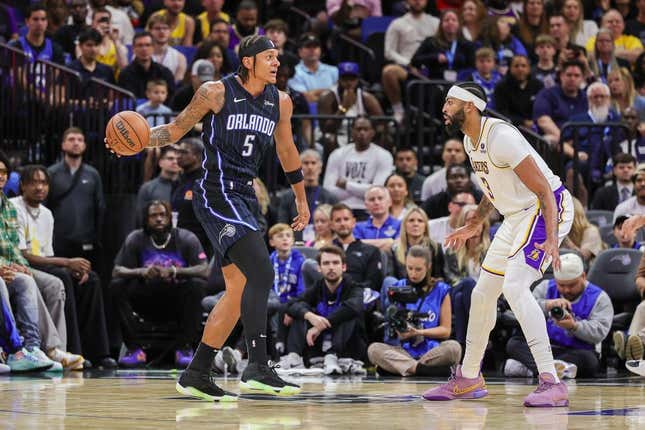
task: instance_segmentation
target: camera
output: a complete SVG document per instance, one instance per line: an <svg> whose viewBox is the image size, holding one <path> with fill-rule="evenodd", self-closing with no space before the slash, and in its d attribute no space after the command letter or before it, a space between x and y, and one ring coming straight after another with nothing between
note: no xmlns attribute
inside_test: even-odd
<svg viewBox="0 0 645 430"><path fill-rule="evenodd" d="M569 312L565 309L559 306L554 306L550 311L550 315L554 320L559 321L565 318L569 315Z"/></svg>
<svg viewBox="0 0 645 430"><path fill-rule="evenodd" d="M415 303L419 300L419 295L416 289L412 286L406 286L402 287L395 287L387 289L387 295L391 304L385 309L385 320L387 324L386 333L389 338L397 338L397 332L407 332L410 326L418 326L421 318L428 316L424 313L412 311L405 308L405 304L410 303Z"/></svg>

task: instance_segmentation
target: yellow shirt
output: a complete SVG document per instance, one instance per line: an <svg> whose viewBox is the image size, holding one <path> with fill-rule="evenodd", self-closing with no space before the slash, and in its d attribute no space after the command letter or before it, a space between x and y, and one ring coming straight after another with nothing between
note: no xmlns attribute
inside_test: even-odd
<svg viewBox="0 0 645 430"><path fill-rule="evenodd" d="M116 47L113 41L110 40L110 46L105 54L99 54L96 59L99 62L107 65L116 70L117 68L117 56Z"/></svg>
<svg viewBox="0 0 645 430"><path fill-rule="evenodd" d="M206 39L209 36L211 28L209 18L208 20L207 12L203 12L197 16L198 21L199 19L202 35L202 39ZM228 23L230 23L230 16L224 12L220 12L218 18L222 19Z"/></svg>
<svg viewBox="0 0 645 430"><path fill-rule="evenodd" d="M169 40L169 45L174 46L181 45L185 35L186 31L186 23L187 15L181 11L178 16L178 20L176 26L172 28ZM154 13L153 16L159 14L157 15L166 16L167 12L166 8Z"/></svg>
<svg viewBox="0 0 645 430"><path fill-rule="evenodd" d="M643 46L641 42L637 37L629 35L621 35L619 38L615 39L614 44L615 48L622 48L626 50L643 49ZM585 47L588 53L590 52L594 52L596 38L595 36L590 38L587 42Z"/></svg>

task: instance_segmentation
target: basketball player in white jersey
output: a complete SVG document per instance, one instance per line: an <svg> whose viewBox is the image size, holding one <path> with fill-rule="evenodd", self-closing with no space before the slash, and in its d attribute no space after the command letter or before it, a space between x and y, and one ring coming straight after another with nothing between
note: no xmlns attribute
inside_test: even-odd
<svg viewBox="0 0 645 430"><path fill-rule="evenodd" d="M446 237L445 245L457 249L464 245L467 239L477 233L481 224L495 207L505 218L498 230L483 262L481 274L472 294L464 359L449 382L426 392L423 397L428 400L474 399L488 394L480 369L490 332L495 325L498 297L503 293L520 324L539 371L539 387L525 399L524 406L543 407L568 406L568 394L566 385L559 381L554 365L544 315L530 291L530 285L542 276L544 270L553 262L555 271L559 270L559 244L568 235L573 219L572 198L561 182L516 128L507 122L481 115L486 107L486 95L479 85L469 82L452 86L447 95L443 109L444 121L449 130L462 130L465 135L464 146L484 195L478 207L476 218Z"/></svg>

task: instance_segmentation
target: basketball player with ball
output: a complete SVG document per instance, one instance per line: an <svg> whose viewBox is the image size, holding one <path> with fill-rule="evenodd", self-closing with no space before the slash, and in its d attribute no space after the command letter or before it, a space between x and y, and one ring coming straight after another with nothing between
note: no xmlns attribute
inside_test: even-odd
<svg viewBox="0 0 645 430"><path fill-rule="evenodd" d="M461 130L465 135L463 144L484 195L478 207L476 218L447 236L444 245L457 249L464 245L467 239L479 233L481 225L495 207L505 218L497 232L481 266L481 274L472 293L464 360L447 383L423 393L424 398L430 401L481 398L488 394L480 369L490 332L495 325L497 310L497 298L503 293L520 324L539 371L539 387L525 398L524 405L531 407L568 406L568 393L566 385L559 380L554 365L544 315L530 291L530 285L541 277L551 261L556 272L560 269L559 244L568 235L573 219L572 198L559 179L514 126L501 120L483 116L486 105L486 95L479 85L468 82L452 86L448 92L442 112L446 126L453 131Z"/></svg>
<svg viewBox="0 0 645 430"><path fill-rule="evenodd" d="M206 82L197 91L189 105L169 124L151 128L148 139L144 138L148 127L139 134L140 128L116 123L120 121L135 123L135 115L121 113L106 130L106 145L116 153L126 155L144 149L164 146L176 142L203 119L204 160L202 177L193 188L193 205L196 214L220 258L227 291L208 317L202 339L190 364L177 381L176 388L182 394L210 401L236 401L237 395L218 388L211 375L211 368L216 352L222 347L241 315L250 363L241 375L240 388L242 392L276 395L292 395L300 392L300 387L282 380L268 363L266 340L267 302L274 275L268 252L254 215L259 209L252 184L260 160L275 136L277 154L295 195L298 214L291 225L296 230L303 230L310 218L298 151L294 144L291 126L292 104L290 97L275 87L278 65L278 49L266 36L253 35L243 39L239 47L240 67L236 73L215 82Z"/></svg>

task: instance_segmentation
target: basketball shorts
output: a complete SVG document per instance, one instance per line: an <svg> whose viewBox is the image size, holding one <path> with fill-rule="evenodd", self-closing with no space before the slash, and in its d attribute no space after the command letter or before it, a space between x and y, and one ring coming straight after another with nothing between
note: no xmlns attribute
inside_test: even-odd
<svg viewBox="0 0 645 430"><path fill-rule="evenodd" d="M197 218L203 227L215 251L220 255L223 266L232 263L227 257L227 252L230 247L250 231L259 231L259 226L255 215L259 213L259 206L252 186L235 184L235 189L230 189L223 193L219 190L211 190L203 188L200 181L196 181L193 190L193 207Z"/></svg>
<svg viewBox="0 0 645 430"><path fill-rule="evenodd" d="M493 274L504 276L508 264L521 264L537 270L541 276L551 263L551 258L546 256L544 252L536 248L534 244L544 242L546 238L546 227L544 217L539 202L534 205L510 216L505 217L504 221L497 231L482 264L482 269ZM565 188L562 186L554 192L558 216L558 230L559 244L568 235L572 225L574 213L572 197Z"/></svg>

